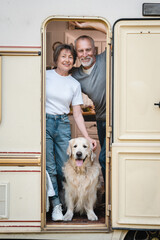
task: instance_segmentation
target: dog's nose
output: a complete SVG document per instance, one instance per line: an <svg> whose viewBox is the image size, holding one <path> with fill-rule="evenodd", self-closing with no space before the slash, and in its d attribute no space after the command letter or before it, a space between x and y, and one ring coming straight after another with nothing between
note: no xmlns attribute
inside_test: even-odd
<svg viewBox="0 0 160 240"><path fill-rule="evenodd" d="M76 153L77 157L80 157L78 158L82 157L82 152L79 151Z"/></svg>

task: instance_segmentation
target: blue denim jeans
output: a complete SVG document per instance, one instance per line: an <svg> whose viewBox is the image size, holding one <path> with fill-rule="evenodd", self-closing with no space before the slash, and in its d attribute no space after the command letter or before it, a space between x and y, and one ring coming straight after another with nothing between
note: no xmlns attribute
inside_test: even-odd
<svg viewBox="0 0 160 240"><path fill-rule="evenodd" d="M54 115L46 114L46 169L48 172L52 182L55 193L55 195L52 200L53 206L60 204L59 195L59 193L58 195L59 190L62 186L63 175L62 168L65 162L67 161L68 157L66 152L67 152L68 143L71 138L70 122L67 115L66 114L62 115Z"/></svg>
<svg viewBox="0 0 160 240"><path fill-rule="evenodd" d="M101 167L104 180L104 184L105 183L106 175L105 177L106 173L105 175L106 167L106 121L97 121L97 125L98 135L101 147L101 151L99 156L99 160Z"/></svg>

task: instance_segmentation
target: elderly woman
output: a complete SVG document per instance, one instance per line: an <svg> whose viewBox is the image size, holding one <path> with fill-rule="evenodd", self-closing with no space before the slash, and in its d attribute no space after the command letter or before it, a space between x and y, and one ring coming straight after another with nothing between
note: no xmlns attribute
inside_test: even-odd
<svg viewBox="0 0 160 240"><path fill-rule="evenodd" d="M77 80L70 76L69 71L71 70L76 59L76 53L72 45L62 44L55 49L54 54L54 61L56 65L55 69L46 71L46 169L50 176L53 187L55 191L52 201L53 206L52 219L54 221L59 221L63 219L62 209L58 193L58 185L61 186L63 177L62 168L64 164L68 158L66 152L68 145L68 143L71 137L70 124L68 117L68 113L70 112L70 104L72 105L73 111L73 116L76 123L83 136L89 140L92 144L94 150L96 147L96 141L89 137L85 126L83 117L81 111L80 105L83 104L80 85Z"/></svg>

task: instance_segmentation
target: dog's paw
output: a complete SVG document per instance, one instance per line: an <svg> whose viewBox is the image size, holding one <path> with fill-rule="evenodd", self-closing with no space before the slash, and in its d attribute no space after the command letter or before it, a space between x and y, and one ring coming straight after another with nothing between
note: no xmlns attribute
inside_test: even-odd
<svg viewBox="0 0 160 240"><path fill-rule="evenodd" d="M73 212L69 211L67 211L63 218L64 221L71 221L73 217Z"/></svg>
<svg viewBox="0 0 160 240"><path fill-rule="evenodd" d="M93 211L89 211L87 214L88 220L93 221L97 221L98 219L98 218Z"/></svg>

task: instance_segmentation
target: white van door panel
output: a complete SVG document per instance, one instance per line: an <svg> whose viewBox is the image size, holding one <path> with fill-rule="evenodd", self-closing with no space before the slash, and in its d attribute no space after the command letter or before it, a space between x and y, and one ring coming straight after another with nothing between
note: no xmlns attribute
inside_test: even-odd
<svg viewBox="0 0 160 240"><path fill-rule="evenodd" d="M154 146L145 145L141 146L136 145L128 146L124 144L124 146L118 146L115 144L112 150L113 152L112 157L113 161L112 165L113 173L113 182L112 180L113 186L112 205L113 228L143 228L155 229L160 228L160 206L159 202L160 198L160 191L159 187L160 183L160 176L159 172L160 168L160 145Z"/></svg>
<svg viewBox="0 0 160 240"><path fill-rule="evenodd" d="M115 24L114 33L114 87L113 110L113 133L112 156L112 210L113 228L144 229L160 229L160 173L160 110L159 106L160 98L160 20L121 20Z"/></svg>
<svg viewBox="0 0 160 240"><path fill-rule="evenodd" d="M144 21L130 21L129 23L126 21L118 22L115 27L115 33L114 37L115 42L114 51L114 83L115 87L114 92L114 141L129 140L160 140L160 123L159 125L160 110L158 106L154 105L154 103L159 103L160 99L160 86L159 82L160 72L160 29L159 25L160 21Z"/></svg>

